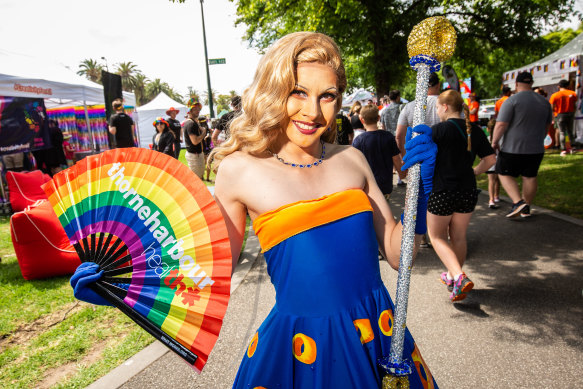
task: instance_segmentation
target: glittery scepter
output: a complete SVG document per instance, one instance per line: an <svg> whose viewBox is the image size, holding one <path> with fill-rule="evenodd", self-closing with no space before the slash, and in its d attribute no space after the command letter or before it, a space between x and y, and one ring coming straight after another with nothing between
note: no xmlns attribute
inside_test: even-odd
<svg viewBox="0 0 583 389"><path fill-rule="evenodd" d="M410 358L406 358L403 354L408 299L415 233L415 224L419 189L420 165L416 164L408 170L408 184L406 193L404 223L401 244L400 262L395 300L395 311L391 344L390 355L380 359L379 363L387 373L383 380L383 389L409 388L408 376L413 370L413 364ZM455 49L456 37L455 29L445 17L430 17L415 26L409 36L407 47L410 58L410 66L417 71L417 78L414 115L413 125L424 124L425 116L427 100L428 81L431 73L439 71L441 62L445 61L451 57Z"/></svg>

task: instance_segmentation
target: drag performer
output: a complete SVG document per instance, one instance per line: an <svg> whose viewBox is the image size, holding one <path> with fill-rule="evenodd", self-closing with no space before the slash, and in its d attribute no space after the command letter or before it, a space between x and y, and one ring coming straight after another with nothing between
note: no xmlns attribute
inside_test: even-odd
<svg viewBox="0 0 583 389"><path fill-rule="evenodd" d="M355 148L333 144L336 134L336 117L346 86L345 72L337 45L328 37L318 33L300 32L287 35L276 42L262 58L251 85L243 95L243 113L231 123L229 140L213 150L210 159L218 169L215 190L216 200L223 213L230 237L234 269L244 238L246 214L250 215L276 291L276 304L249 344L234 383L234 388L379 388L384 373L377 363L378 359L389 354L393 329L393 304L379 274L378 247L393 268L398 268L402 225L396 222L364 156ZM420 161L422 171L432 170L435 157L430 128L421 124L414 129L419 135L406 143L405 169ZM438 387L408 330L404 342L404 354L412 359L416 368L409 379L412 388ZM414 228L417 235L426 233L425 212L420 211ZM425 190L419 197L418 210L425 210L429 193Z"/></svg>

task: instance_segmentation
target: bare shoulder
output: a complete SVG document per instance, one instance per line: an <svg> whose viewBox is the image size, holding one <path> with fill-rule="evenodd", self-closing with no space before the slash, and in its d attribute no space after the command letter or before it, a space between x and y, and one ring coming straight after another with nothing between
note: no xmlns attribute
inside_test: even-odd
<svg viewBox="0 0 583 389"><path fill-rule="evenodd" d="M216 195L222 196L228 193L236 193L239 188L245 181L245 173L249 170L252 165L252 157L245 153L238 151L225 157L221 162L218 168L215 181L215 191Z"/></svg>
<svg viewBox="0 0 583 389"><path fill-rule="evenodd" d="M230 196L236 197L240 201L244 198L246 193L256 190L255 187L261 183L261 178L265 176L265 164L263 158L253 156L245 152L240 151L236 151L223 159L219 165L215 181L215 194L222 195L227 191Z"/></svg>

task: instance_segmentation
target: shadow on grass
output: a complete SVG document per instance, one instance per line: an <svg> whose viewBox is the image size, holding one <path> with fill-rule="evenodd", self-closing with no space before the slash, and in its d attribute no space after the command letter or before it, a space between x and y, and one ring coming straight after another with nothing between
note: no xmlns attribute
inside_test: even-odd
<svg viewBox="0 0 583 389"><path fill-rule="evenodd" d="M32 287L33 288L40 291L56 289L61 288L64 283L68 283L70 276L54 277L45 279L33 280L25 280L22 275L17 261L16 260L8 262L3 261L0 265L0 282L3 287L7 287L14 290L25 286L28 288Z"/></svg>

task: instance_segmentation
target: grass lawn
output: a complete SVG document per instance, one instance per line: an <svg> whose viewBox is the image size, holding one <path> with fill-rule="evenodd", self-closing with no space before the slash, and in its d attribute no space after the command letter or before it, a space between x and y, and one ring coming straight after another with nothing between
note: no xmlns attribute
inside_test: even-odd
<svg viewBox="0 0 583 389"><path fill-rule="evenodd" d="M583 219L583 187L583 153L579 153L561 158L557 150L549 150L544 157L538 175L538 190L535 198L533 202L535 206L538 206L552 210L577 218ZM487 192L488 188L488 180L486 174L478 176L478 186ZM507 195L501 186L501 195Z"/></svg>
<svg viewBox="0 0 583 389"><path fill-rule="evenodd" d="M67 388L82 388L104 375L153 341L152 337L117 310L105 307L97 307L75 300L66 276L44 280L27 281L22 278L10 237L9 219L3 216L0 221L0 294L0 388L60 387Z"/></svg>
<svg viewBox="0 0 583 389"><path fill-rule="evenodd" d="M30 388L35 387L84 388L154 341L153 338L118 310L113 308L93 306L75 299L69 284L69 277L58 277L45 280L27 281L23 279L14 251L10 235L9 218L0 216L0 334L0 388ZM207 186L213 185L215 174L211 173L211 182L204 181ZM183 149L180 159L186 165Z"/></svg>

